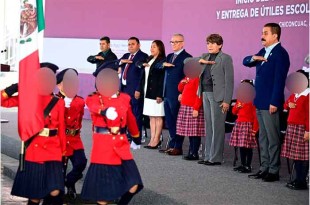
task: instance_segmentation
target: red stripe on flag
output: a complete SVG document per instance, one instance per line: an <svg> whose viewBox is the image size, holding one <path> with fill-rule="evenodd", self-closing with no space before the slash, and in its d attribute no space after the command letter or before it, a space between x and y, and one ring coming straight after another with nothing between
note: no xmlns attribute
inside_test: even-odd
<svg viewBox="0 0 310 205"><path fill-rule="evenodd" d="M19 86L18 94L19 98L18 115L18 129L21 140L27 140L36 134L44 127L43 108L41 101L42 97L38 94L36 82L36 78L35 76L40 68L39 59L39 53L37 49L36 51L29 55L25 58L20 61L19 66Z"/></svg>

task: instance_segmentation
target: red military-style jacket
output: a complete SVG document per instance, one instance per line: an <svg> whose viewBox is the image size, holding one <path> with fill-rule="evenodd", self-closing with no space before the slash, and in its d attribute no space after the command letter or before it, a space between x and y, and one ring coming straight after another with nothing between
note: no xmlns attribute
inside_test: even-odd
<svg viewBox="0 0 310 205"><path fill-rule="evenodd" d="M139 137L139 131L136 122L135 117L132 112L130 104L130 96L121 92L113 97L107 97L103 96L97 92L95 92L87 97L86 104L90 111L93 124L93 145L91 153L91 163L108 164L113 165L117 165L121 164L121 160L127 160L134 159L130 151L130 145L128 141L127 137L125 133L120 134L102 133L96 133L96 127L107 128L118 127L123 128L127 127L130 134L134 137ZM110 107L114 107L119 116L115 120L111 120L107 119L107 117L100 114L100 112Z"/></svg>
<svg viewBox="0 0 310 205"><path fill-rule="evenodd" d="M75 149L76 150L84 149L84 148L80 135L80 131L82 127L82 118L83 120L85 102L83 98L79 96L75 96L72 100L70 104L70 107L65 107L65 117L64 115L65 120L66 146L66 151L65 156L72 156ZM58 92L57 96L63 99L65 98L65 96Z"/></svg>
<svg viewBox="0 0 310 205"><path fill-rule="evenodd" d="M62 157L65 152L66 148L66 144L64 118L64 103L63 99L59 99L58 101L49 114L44 120L45 128L49 128L49 129L53 130L57 129L57 134L53 136L49 137L42 136L40 135L34 136L32 141L28 147L26 151L25 158L28 161L36 162L41 163L47 161L62 161ZM3 89L1 92L1 106L6 107L13 107L18 106L19 103L18 96L8 97ZM43 96L42 101L44 107L46 107L53 97L53 95L49 95L47 96Z"/></svg>

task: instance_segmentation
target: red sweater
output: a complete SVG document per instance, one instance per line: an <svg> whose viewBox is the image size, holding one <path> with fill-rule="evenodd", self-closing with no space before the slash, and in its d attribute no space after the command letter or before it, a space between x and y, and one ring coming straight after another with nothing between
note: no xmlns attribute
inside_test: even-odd
<svg viewBox="0 0 310 205"><path fill-rule="evenodd" d="M184 105L193 107L193 109L198 111L201 107L202 103L202 99L198 97L197 92L197 91L199 84L199 80L198 76L197 78L190 79L186 77L183 80L189 79L187 83L181 81L178 86L178 90L182 93L181 105Z"/></svg>
<svg viewBox="0 0 310 205"><path fill-rule="evenodd" d="M253 131L258 131L259 127L256 115L256 109L252 102L248 103L243 103L237 100L237 101L232 110L232 112L233 114L238 116L237 120L235 121L240 122L249 122L253 123ZM242 106L238 108L238 105L240 105Z"/></svg>
<svg viewBox="0 0 310 205"><path fill-rule="evenodd" d="M304 125L307 132L309 132L309 95L305 96L300 96L299 98L295 99L295 94L292 94L285 103L283 108L289 110L289 114L287 122L290 124ZM296 108L289 108L288 106L289 102L295 103L296 104Z"/></svg>

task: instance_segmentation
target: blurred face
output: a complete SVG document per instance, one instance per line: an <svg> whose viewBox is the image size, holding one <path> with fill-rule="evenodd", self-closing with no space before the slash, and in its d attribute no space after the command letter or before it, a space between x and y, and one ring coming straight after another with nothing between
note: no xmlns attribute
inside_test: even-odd
<svg viewBox="0 0 310 205"><path fill-rule="evenodd" d="M264 27L262 33L261 39L262 43L263 46L266 47L270 46L277 42L278 42L277 35L278 34L272 34L271 29L270 27Z"/></svg>
<svg viewBox="0 0 310 205"><path fill-rule="evenodd" d="M100 50L103 52L107 51L110 47L110 43L109 45L105 40L101 41L100 42Z"/></svg>
<svg viewBox="0 0 310 205"><path fill-rule="evenodd" d="M136 40L129 40L128 43L128 49L129 53L133 54L137 52L140 48L140 44L138 44Z"/></svg>
<svg viewBox="0 0 310 205"><path fill-rule="evenodd" d="M222 45L218 45L215 43L207 42L207 48L209 53L214 54L219 53L222 47Z"/></svg>
<svg viewBox="0 0 310 205"><path fill-rule="evenodd" d="M182 36L173 36L171 39L170 43L172 47L172 49L175 53L176 52L180 50L184 47L184 40Z"/></svg>
<svg viewBox="0 0 310 205"><path fill-rule="evenodd" d="M157 45L155 44L157 43L153 43L152 42L150 51L152 56L157 57L159 54L159 49Z"/></svg>

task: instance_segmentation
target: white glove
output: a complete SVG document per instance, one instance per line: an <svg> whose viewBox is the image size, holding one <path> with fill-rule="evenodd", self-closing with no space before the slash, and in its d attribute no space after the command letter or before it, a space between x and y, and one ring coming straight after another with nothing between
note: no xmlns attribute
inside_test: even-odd
<svg viewBox="0 0 310 205"><path fill-rule="evenodd" d="M69 108L72 101L72 98L65 97L64 99L65 103L65 107L68 108Z"/></svg>
<svg viewBox="0 0 310 205"><path fill-rule="evenodd" d="M118 116L118 113L117 113L115 108L113 107L109 107L106 111L106 115L107 119L111 120L115 120Z"/></svg>
<svg viewBox="0 0 310 205"><path fill-rule="evenodd" d="M130 147L131 148L134 150L139 149L140 149L140 145L136 145L132 140Z"/></svg>

